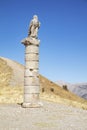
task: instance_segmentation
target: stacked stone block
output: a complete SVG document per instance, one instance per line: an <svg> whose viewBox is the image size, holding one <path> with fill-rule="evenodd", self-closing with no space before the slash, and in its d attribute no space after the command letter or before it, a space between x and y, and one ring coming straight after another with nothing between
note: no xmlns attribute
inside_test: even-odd
<svg viewBox="0 0 87 130"><path fill-rule="evenodd" d="M40 83L39 82L39 45L40 41L37 39L26 38L26 40L25 38L22 42L25 46L25 64L24 79L24 101L22 105L24 107L40 107L41 105L40 101L39 100Z"/></svg>

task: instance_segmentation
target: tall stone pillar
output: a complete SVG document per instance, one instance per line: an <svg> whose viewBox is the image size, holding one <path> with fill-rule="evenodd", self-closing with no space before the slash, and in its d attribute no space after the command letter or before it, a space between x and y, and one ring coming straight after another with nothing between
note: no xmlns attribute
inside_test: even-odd
<svg viewBox="0 0 87 130"><path fill-rule="evenodd" d="M22 41L22 42L25 46L25 63L24 78L24 100L22 106L23 107L25 108L30 107L41 107L42 105L42 104L39 100L40 87L39 78L39 48L40 40L38 40L37 35L37 31L39 31L34 29L38 29L40 25L40 23L39 23L37 18L39 18L35 15L33 18L33 19L30 24L29 32L28 37L23 40ZM35 24L37 24L39 25L35 27ZM34 20L36 17L36 21ZM38 23L33 23L36 22Z"/></svg>

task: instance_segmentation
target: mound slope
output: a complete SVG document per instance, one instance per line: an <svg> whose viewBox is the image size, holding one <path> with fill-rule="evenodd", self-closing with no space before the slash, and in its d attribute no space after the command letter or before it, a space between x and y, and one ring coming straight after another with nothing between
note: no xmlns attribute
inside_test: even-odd
<svg viewBox="0 0 87 130"><path fill-rule="evenodd" d="M23 101L23 90L24 74L24 66L16 62L6 58L1 57L0 60L0 101L1 103L5 102L3 103L10 102L8 103L12 102L16 102L18 103ZM58 85L54 83L46 78L44 76L40 75L40 95L42 99L48 100L56 102L58 102L66 104L74 104L72 105L86 108L87 107L86 104L87 106L87 101L75 95L70 92L65 90Z"/></svg>

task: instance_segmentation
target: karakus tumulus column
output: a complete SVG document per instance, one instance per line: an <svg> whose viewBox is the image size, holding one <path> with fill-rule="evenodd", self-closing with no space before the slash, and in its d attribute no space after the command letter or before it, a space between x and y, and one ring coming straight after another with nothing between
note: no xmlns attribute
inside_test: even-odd
<svg viewBox="0 0 87 130"><path fill-rule="evenodd" d="M22 44L26 45L25 46L25 63L24 78L24 100L22 106L22 107L26 108L31 107L41 107L42 105L42 104L39 99L40 88L39 77L39 48L40 40L38 40L38 30L40 26L40 21L39 23L37 15L34 15L32 20L31 20L29 28L28 37L22 40Z"/></svg>

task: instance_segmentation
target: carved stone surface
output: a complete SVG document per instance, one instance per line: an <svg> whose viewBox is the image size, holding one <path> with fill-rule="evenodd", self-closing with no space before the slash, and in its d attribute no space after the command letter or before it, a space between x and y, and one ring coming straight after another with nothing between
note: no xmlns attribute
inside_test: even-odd
<svg viewBox="0 0 87 130"><path fill-rule="evenodd" d="M22 105L22 107L26 107L24 108L31 107L41 107L42 105L39 100L40 82L39 84L39 48L40 40L38 40L38 30L40 26L40 22L38 21L38 17L35 15L31 21L29 30L28 37L22 40L22 44L26 45L25 46L25 64L24 79L24 101Z"/></svg>
<svg viewBox="0 0 87 130"><path fill-rule="evenodd" d="M21 43L27 45L25 46L32 44L33 45L37 45L37 47L40 43L40 40L36 39L32 37L28 37L24 39L21 41Z"/></svg>
<svg viewBox="0 0 87 130"><path fill-rule="evenodd" d="M30 53L26 54L25 60L28 61L26 60L31 61L38 61L39 59L39 55L34 53Z"/></svg>
<svg viewBox="0 0 87 130"><path fill-rule="evenodd" d="M25 86L24 90L25 94L30 94L35 93L39 93L39 89L38 85L36 86L37 85L33 86Z"/></svg>
<svg viewBox="0 0 87 130"><path fill-rule="evenodd" d="M24 74L24 76L25 78L30 77L39 77L39 70L37 69L31 69L27 68L29 69L26 68Z"/></svg>
<svg viewBox="0 0 87 130"><path fill-rule="evenodd" d="M29 46L28 44L25 48L25 52L26 54L30 53L37 54L39 53L39 47L37 46L31 45Z"/></svg>
<svg viewBox="0 0 87 130"><path fill-rule="evenodd" d="M39 86L39 78L37 77L25 77L24 83L26 87L26 84L28 87L28 85L32 86L36 86L34 85Z"/></svg>
<svg viewBox="0 0 87 130"><path fill-rule="evenodd" d="M25 93L24 96L24 101L25 101L27 102L23 102L27 104L28 103L33 104L34 103L38 103L39 95L36 93Z"/></svg>
<svg viewBox="0 0 87 130"><path fill-rule="evenodd" d="M28 36L30 36L36 38L38 37L38 30L40 26L40 21L39 23L37 15L34 15L33 18L30 23Z"/></svg>
<svg viewBox="0 0 87 130"><path fill-rule="evenodd" d="M27 61L26 59L26 68L34 69L38 69L39 65L38 61Z"/></svg>

